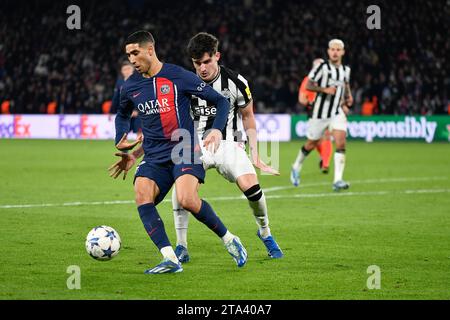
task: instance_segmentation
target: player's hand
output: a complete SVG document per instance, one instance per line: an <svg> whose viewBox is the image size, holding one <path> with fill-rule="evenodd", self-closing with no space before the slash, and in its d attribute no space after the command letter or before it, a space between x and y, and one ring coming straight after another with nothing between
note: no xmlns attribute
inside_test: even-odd
<svg viewBox="0 0 450 320"><path fill-rule="evenodd" d="M278 171L264 163L258 156L257 158L253 160L254 166L264 172L274 175L278 176L280 175L279 171Z"/></svg>
<svg viewBox="0 0 450 320"><path fill-rule="evenodd" d="M131 143L127 141L127 133L125 133L119 142L116 146L117 149L121 151L125 151L133 149L134 147L143 141L143 135L138 135L137 140Z"/></svg>
<svg viewBox="0 0 450 320"><path fill-rule="evenodd" d="M336 87L328 87L323 89L323 93L330 95L335 95L336 93L336 89L337 91Z"/></svg>
<svg viewBox="0 0 450 320"><path fill-rule="evenodd" d="M347 107L351 107L352 106L354 101L352 95L350 95L346 97L345 102L345 103Z"/></svg>
<svg viewBox="0 0 450 320"><path fill-rule="evenodd" d="M222 134L220 130L216 129L211 129L209 133L204 140L204 147L209 151L213 153L215 153L217 150L219 146L222 139Z"/></svg>
<svg viewBox="0 0 450 320"><path fill-rule="evenodd" d="M342 107L343 110L345 115L348 115L350 113L350 109L349 108L345 103Z"/></svg>
<svg viewBox="0 0 450 320"><path fill-rule="evenodd" d="M122 158L116 162L107 169L110 173L110 177L112 177L115 179L124 171L123 180L125 180L127 173L133 166L136 161L136 157L132 154L125 153L123 152L119 152L114 154Z"/></svg>

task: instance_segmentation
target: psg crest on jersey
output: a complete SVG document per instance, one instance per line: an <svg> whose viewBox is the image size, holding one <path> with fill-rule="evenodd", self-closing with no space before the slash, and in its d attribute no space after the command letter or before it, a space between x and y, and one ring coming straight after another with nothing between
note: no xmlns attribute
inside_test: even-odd
<svg viewBox="0 0 450 320"><path fill-rule="evenodd" d="M160 89L160 92L163 94L168 94L170 91L170 86L166 84L164 85L162 85Z"/></svg>

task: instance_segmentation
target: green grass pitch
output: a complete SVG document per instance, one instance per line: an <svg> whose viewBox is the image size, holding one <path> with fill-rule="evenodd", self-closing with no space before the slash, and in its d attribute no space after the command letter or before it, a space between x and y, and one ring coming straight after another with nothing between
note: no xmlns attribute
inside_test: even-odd
<svg viewBox="0 0 450 320"><path fill-rule="evenodd" d="M110 179L106 168L116 159L111 155L115 152L111 141L78 141L4 140L0 142L0 299L450 299L450 146L444 143L380 142L369 144L353 141L348 142L345 177L351 184L350 190L338 193L331 191L333 167L327 176L318 171L318 153L312 153L305 163L300 188L290 187L289 168L302 142L281 143L280 148L280 177L260 176L261 185L265 188L272 231L286 255L282 260L270 260L262 244L255 234L257 229L247 204L236 187L223 179L213 170L208 171L206 183L201 189L201 195L207 198L230 230L239 236L248 250L249 260L244 268L238 269L216 236L194 219L190 219L189 242L191 260L180 274L144 275L143 271L159 262L161 257L145 232L133 203L132 174L125 181ZM91 228L100 224L110 225L120 233L123 243L121 253L111 261L99 262L89 257L84 248L85 237ZM158 208L171 241L176 242L170 202L163 202ZM81 273L81 290L69 290L66 284L69 274L66 269L72 265L80 266ZM380 266L381 274L381 289L367 289L368 268L372 265ZM124 204L102 204L103 201L127 200ZM219 197L236 197L227 200Z"/></svg>

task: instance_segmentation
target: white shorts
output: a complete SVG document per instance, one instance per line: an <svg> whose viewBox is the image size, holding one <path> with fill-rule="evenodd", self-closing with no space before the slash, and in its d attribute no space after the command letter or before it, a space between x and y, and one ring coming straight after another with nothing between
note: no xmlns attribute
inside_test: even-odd
<svg viewBox="0 0 450 320"><path fill-rule="evenodd" d="M201 157L205 170L212 168L216 168L217 172L230 182L235 183L238 177L247 174L257 174L245 150L245 144L242 142L238 142L222 140L218 149L214 155L203 147L203 140L201 143L203 156Z"/></svg>
<svg viewBox="0 0 450 320"><path fill-rule="evenodd" d="M310 140L316 141L321 139L326 129L328 128L330 132L336 130L347 131L347 119L344 113L339 113L339 114L330 118L326 119L309 119L307 126L307 138Z"/></svg>

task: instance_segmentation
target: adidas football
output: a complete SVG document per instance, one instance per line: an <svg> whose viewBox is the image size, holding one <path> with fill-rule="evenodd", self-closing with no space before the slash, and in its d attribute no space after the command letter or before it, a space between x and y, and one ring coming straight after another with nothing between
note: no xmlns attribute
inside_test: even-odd
<svg viewBox="0 0 450 320"><path fill-rule="evenodd" d="M119 253L121 246L121 240L119 235L117 231L111 227L107 226L99 226L92 229L87 235L86 240L85 246L88 253L91 257L97 260L110 260Z"/></svg>

